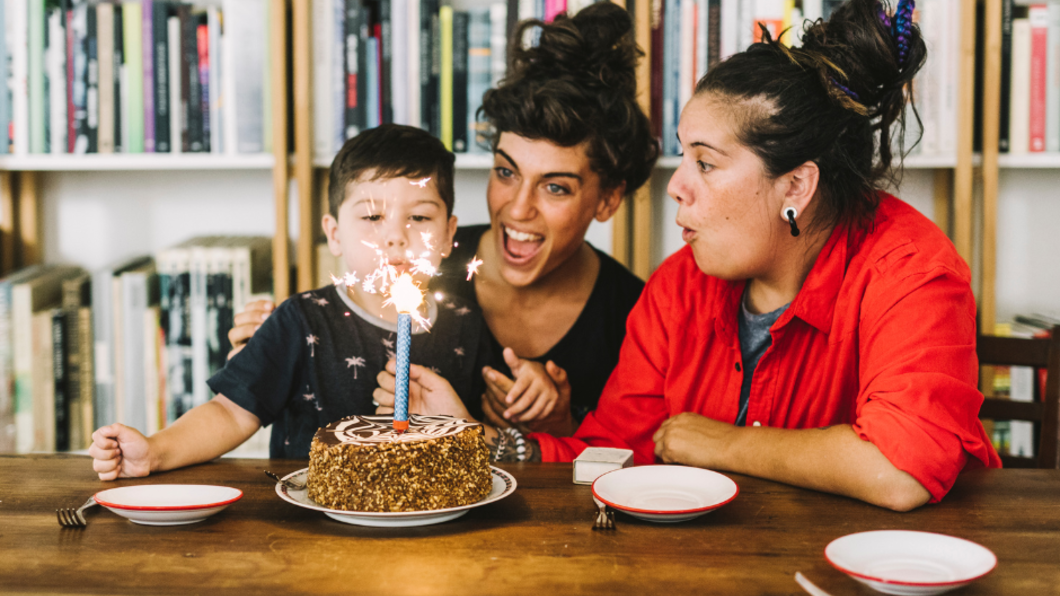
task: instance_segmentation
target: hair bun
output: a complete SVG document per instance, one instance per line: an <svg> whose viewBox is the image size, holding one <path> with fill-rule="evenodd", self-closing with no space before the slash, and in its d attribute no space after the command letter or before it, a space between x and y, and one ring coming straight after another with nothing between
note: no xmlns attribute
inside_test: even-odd
<svg viewBox="0 0 1060 596"><path fill-rule="evenodd" d="M522 21L513 35L508 77L516 78L545 75L550 78L571 78L586 86L592 86L611 93L618 91L634 97L636 93L635 64L641 53L635 43L632 20L626 10L610 2L600 2L587 7L571 17L560 13L551 24L536 20ZM539 31L538 43L530 47L523 46L527 31Z"/></svg>

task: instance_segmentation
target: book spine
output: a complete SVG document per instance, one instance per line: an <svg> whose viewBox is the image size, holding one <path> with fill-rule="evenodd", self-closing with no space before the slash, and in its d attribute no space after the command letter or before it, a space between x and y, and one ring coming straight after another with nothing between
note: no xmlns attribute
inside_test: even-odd
<svg viewBox="0 0 1060 596"><path fill-rule="evenodd" d="M226 124L234 130L233 146L227 149L240 153L259 153L265 150L265 124L270 116L264 111L263 94L265 83L263 76L263 65L267 48L266 41L267 33L264 15L253 2L234 1L226 4L225 21L226 61L233 65L231 71L222 75L229 81L232 88L233 105L239 106L239 110L228 110L224 116Z"/></svg>
<svg viewBox="0 0 1060 596"><path fill-rule="evenodd" d="M421 107L420 120L420 126L435 135L436 125L434 118L434 111L437 100L436 93L434 86L433 71L434 24L437 10L435 0L421 0L420 5L420 49L419 62Z"/></svg>
<svg viewBox="0 0 1060 596"><path fill-rule="evenodd" d="M408 125L418 128L422 126L421 119L422 110L421 106L420 65L420 21L420 0L399 0L406 3L406 31L407 49L405 60L407 66L406 79L406 117Z"/></svg>
<svg viewBox="0 0 1060 596"><path fill-rule="evenodd" d="M345 4L343 0L334 0L332 5L333 15L330 30L332 34L330 40L332 44L331 59L331 70L329 96L332 102L333 121L329 132L332 136L332 142L335 153L341 148L346 139L345 108L346 104L345 39L346 15Z"/></svg>
<svg viewBox="0 0 1060 596"><path fill-rule="evenodd" d="M685 105L691 99L694 82L694 69L695 49L696 0L681 0L679 35L680 34L678 61L678 90L677 94L678 110ZM675 123L679 118L679 110Z"/></svg>
<svg viewBox="0 0 1060 596"><path fill-rule="evenodd" d="M483 153L488 149L487 135L489 131L485 122L479 123L477 119L477 113L482 104L483 95L490 87L492 63L491 14L488 8L469 10L468 47L468 72L466 126L468 130L468 152Z"/></svg>
<svg viewBox="0 0 1060 596"><path fill-rule="evenodd" d="M178 16L169 16L167 23L167 56L169 60L167 71L169 82L169 98L168 105L170 117L168 125L169 130L170 152L175 153L183 152L183 132L182 125L184 110L182 102L182 93L181 82L182 76L181 33L180 20Z"/></svg>
<svg viewBox="0 0 1060 596"><path fill-rule="evenodd" d="M42 311L33 313L32 319L31 374L30 396L33 410L33 450L40 452L56 451L56 414L55 407L52 328L52 313L50 308Z"/></svg>
<svg viewBox="0 0 1060 596"><path fill-rule="evenodd" d="M707 69L713 68L721 60L721 8L722 0L708 0L708 23L707 44L708 48L707 61Z"/></svg>
<svg viewBox="0 0 1060 596"><path fill-rule="evenodd" d="M679 151L676 138L677 118L674 106L678 101L678 78L673 74L679 71L680 33L680 0L666 0L665 4L664 27L664 44L662 76L663 80L662 111L662 131L663 149L665 155L677 155Z"/></svg>
<svg viewBox="0 0 1060 596"><path fill-rule="evenodd" d="M144 385L143 397L145 408L145 425L144 434L150 436L162 429L161 414L163 410L160 388L162 380L160 376L158 310L158 306L150 306L144 309L142 324L143 364L142 376Z"/></svg>
<svg viewBox="0 0 1060 596"><path fill-rule="evenodd" d="M362 116L363 112L363 99L359 97L358 79L360 64L360 55L362 51L360 47L361 17L362 12L358 0L346 0L345 6L346 12L346 19L344 55L345 79L345 88L344 119L347 138L352 138L363 130Z"/></svg>
<svg viewBox="0 0 1060 596"><path fill-rule="evenodd" d="M127 141L124 147L125 153L144 153L145 149L145 97L143 51L142 5L137 2L126 2L122 5L123 23L123 42L124 76L125 80L123 104L125 128L124 137Z"/></svg>
<svg viewBox="0 0 1060 596"><path fill-rule="evenodd" d="M151 116L154 121L155 151L162 153L171 153L170 118L171 107L169 86L171 76L170 71L168 28L169 9L166 3L159 2L154 6L152 16L152 34L154 70L153 77L154 110Z"/></svg>
<svg viewBox="0 0 1060 596"><path fill-rule="evenodd" d="M16 429L15 418L13 348L13 330L11 293L11 283L5 280L0 282L0 452L13 452L16 448Z"/></svg>
<svg viewBox="0 0 1060 596"><path fill-rule="evenodd" d="M121 153L127 151L128 146L126 138L128 132L127 111L128 107L125 95L125 90L127 86L124 50L124 15L120 6L115 6L113 12L113 41L112 45L113 61L113 100L114 104L113 127L114 153Z"/></svg>
<svg viewBox="0 0 1060 596"><path fill-rule="evenodd" d="M87 152L87 77L88 63L86 43L87 35L87 4L81 0L76 0L67 14L67 54L68 124L67 151L74 154Z"/></svg>
<svg viewBox="0 0 1060 596"><path fill-rule="evenodd" d="M651 64L649 85L650 99L650 118L653 134L662 149L667 150L667 144L663 139L663 112L664 84L663 79L665 46L664 29L664 4L667 0L651 0L650 25L650 56Z"/></svg>
<svg viewBox="0 0 1060 596"><path fill-rule="evenodd" d="M147 274L141 270L121 274L122 310L120 314L121 320L122 348L121 352L123 389L122 394L125 418L124 424L137 429L142 433L148 432L146 408L144 370L145 349L144 342L144 313L148 305Z"/></svg>
<svg viewBox="0 0 1060 596"><path fill-rule="evenodd" d="M450 4L446 3L439 8L440 53L440 82L439 86L440 100L440 138L447 149L453 151L453 9Z"/></svg>
<svg viewBox="0 0 1060 596"><path fill-rule="evenodd" d="M208 401L208 387L206 383L209 369L207 305L208 300L207 279L208 258L206 247L193 247L190 252L190 312L191 334L191 381L192 408Z"/></svg>
<svg viewBox="0 0 1060 596"><path fill-rule="evenodd" d="M191 277L189 257L187 251L177 250L170 268L170 305L166 341L166 372L168 405L167 410L167 423L172 423L194 406L193 383L193 355L191 326Z"/></svg>
<svg viewBox="0 0 1060 596"><path fill-rule="evenodd" d="M93 349L92 326L92 309L88 306L83 306L78 309L77 329L79 365L78 386L80 410L80 441L71 445L76 449L83 449L88 447L91 442L91 436L94 430L94 365L92 357Z"/></svg>
<svg viewBox="0 0 1060 596"><path fill-rule="evenodd" d="M96 11L99 67L99 110L98 149L99 153L110 154L114 152L115 130L115 78L114 49L114 5L107 3L101 3L94 7Z"/></svg>
<svg viewBox="0 0 1060 596"><path fill-rule="evenodd" d="M201 152L203 147L201 116L202 118L201 106L197 99L200 95L198 68L198 53L196 37L196 23L195 18L188 5L182 5L178 8L181 21L182 31L182 57L181 82L182 104L185 116L182 126L182 149L186 152Z"/></svg>
<svg viewBox="0 0 1060 596"><path fill-rule="evenodd" d="M508 7L504 2L494 2L489 6L490 29L490 55L491 59L489 88L495 88L499 86L506 73L507 67L506 61L507 55L507 45L508 35L507 31Z"/></svg>
<svg viewBox="0 0 1060 596"><path fill-rule="evenodd" d="M64 22L64 11L59 7L48 10L47 14L48 22L48 29L45 58L48 64L46 82L49 99L46 137L48 141L47 151L53 154L62 154L68 151L67 143L69 124L67 120L69 101L67 93L67 69L66 36Z"/></svg>
<svg viewBox="0 0 1060 596"><path fill-rule="evenodd" d="M1025 154L1029 152L1030 144L1029 134L1030 88L1030 68L1031 38L1029 21L1025 18L1013 19L1012 81L1011 88L1010 130L1010 153L1017 154Z"/></svg>
<svg viewBox="0 0 1060 596"><path fill-rule="evenodd" d="M46 153L46 120L48 116L45 102L50 100L45 92L44 76L47 66L44 57L46 25L44 0L28 0L28 62L27 79L28 91L29 153Z"/></svg>
<svg viewBox="0 0 1060 596"><path fill-rule="evenodd" d="M78 321L78 314L82 304L82 290L87 288L86 278L75 278L63 282L62 315L63 354L61 360L56 359L55 368L63 367L62 391L67 403L68 423L68 449L83 449L87 444L84 433L83 406L81 402L80 380L82 371L80 347L80 329ZM60 396L60 388L56 387L56 397Z"/></svg>
<svg viewBox="0 0 1060 596"><path fill-rule="evenodd" d="M140 33L141 39L141 64L143 71L142 85L143 101L143 120L144 152L153 154L156 150L156 138L155 134L156 124L155 102L157 90L155 84L154 37L154 0L142 0L141 9Z"/></svg>
<svg viewBox="0 0 1060 596"><path fill-rule="evenodd" d="M331 54L333 45L329 32L333 31L332 23L333 15L332 4L340 0L315 0L312 4L312 17L313 45L312 49L313 65L313 124L314 156L326 158L334 154L337 149L331 146L334 139L332 124L334 120L331 90L332 64Z"/></svg>
<svg viewBox="0 0 1060 596"><path fill-rule="evenodd" d="M430 80L429 84L431 93L430 116L429 120L430 124L429 132L437 138L442 139L441 121L442 117L442 96L441 83L442 61L442 49L440 7L438 0L431 0L432 11L430 15L430 54L429 58L430 70Z"/></svg>
<svg viewBox="0 0 1060 596"><path fill-rule="evenodd" d="M707 39L709 28L709 0L695 0L695 23L694 27L695 37L694 45L695 51L695 58L693 66L692 88L706 74L709 62L709 45Z"/></svg>
<svg viewBox="0 0 1060 596"><path fill-rule="evenodd" d="M202 138L202 151L208 153L212 151L211 145L213 124L211 120L210 101L210 66L209 29L206 15L202 15L196 25L196 40L197 44L199 95L196 99L201 116Z"/></svg>
<svg viewBox="0 0 1060 596"><path fill-rule="evenodd" d="M11 124L9 129L10 149L13 154L27 154L30 149L29 70L28 5L24 2L18 1L7 4L5 24L5 41L10 43L9 55L11 62Z"/></svg>
<svg viewBox="0 0 1060 596"><path fill-rule="evenodd" d="M224 61L224 49L221 43L221 16L216 6L210 6L207 10L207 19L206 23L208 56L208 102L210 133L210 152L215 153L223 153L227 150L224 144L225 116L222 106L222 91L221 80ZM260 74L260 69L255 68L255 74ZM257 11L261 15L264 9ZM247 65L248 70L254 67Z"/></svg>
<svg viewBox="0 0 1060 596"><path fill-rule="evenodd" d="M379 105L379 39L374 35L368 38L367 51L367 62L366 113L366 128L378 127L380 110Z"/></svg>
<svg viewBox="0 0 1060 596"><path fill-rule="evenodd" d="M379 0L379 27L380 31L379 38L380 60L380 93L381 123L394 123L393 104L392 74L393 64L392 0Z"/></svg>
<svg viewBox="0 0 1060 596"><path fill-rule="evenodd" d="M1045 143L1045 150L1049 152L1060 152L1060 0L1052 0L1048 5L1047 13L1048 17L1047 47L1046 102Z"/></svg>
<svg viewBox="0 0 1060 596"><path fill-rule="evenodd" d="M1008 153L1010 149L1010 122L1012 79L1012 40L1013 0L1002 0L1002 29L1001 58L999 128L999 152Z"/></svg>
<svg viewBox="0 0 1060 596"><path fill-rule="evenodd" d="M11 121L11 95L15 87L11 74L11 62L12 38L10 28L8 24L12 16L8 14L11 10L9 2L0 3L0 33L3 37L0 41L0 154L6 154L12 152L10 131Z"/></svg>
<svg viewBox="0 0 1060 596"><path fill-rule="evenodd" d="M358 75L357 79L358 113L358 120L361 132L368 127L369 109L369 83L371 75L369 68L369 43L371 39L370 12L368 7L356 6L360 14L359 21L360 25L357 31L358 43ZM358 0L352 0L355 4Z"/></svg>
<svg viewBox="0 0 1060 596"><path fill-rule="evenodd" d="M1048 10L1047 5L1039 4L1031 6L1028 12L1031 31L1031 48L1029 132L1030 152L1045 152L1046 122L1048 35Z"/></svg>
<svg viewBox="0 0 1060 596"><path fill-rule="evenodd" d="M388 0L391 4L390 49L391 54L390 84L390 104L392 112L392 121L399 124L408 124L408 64L410 55L408 40L408 0Z"/></svg>
<svg viewBox="0 0 1060 596"><path fill-rule="evenodd" d="M14 415L16 426L16 453L26 453L34 450L34 415L32 390L33 338L33 328L30 298L26 288L14 287L12 294L12 324L13 384Z"/></svg>
<svg viewBox="0 0 1060 596"><path fill-rule="evenodd" d="M66 362L68 350L65 329L66 313L60 309L54 309L51 321L52 347L52 377L54 400L54 423L55 451L69 451L71 447L70 436L71 410L69 400L66 392L67 374Z"/></svg>
<svg viewBox="0 0 1060 596"><path fill-rule="evenodd" d="M452 111L452 149L456 152L468 152L468 62L469 58L468 51L469 17L467 12L456 10L453 14L452 91Z"/></svg>
<svg viewBox="0 0 1060 596"><path fill-rule="evenodd" d="M96 6L85 6L86 29L85 48L87 60L86 79L86 110L84 134L86 138L85 153L98 153L99 111L99 67L98 44L98 26Z"/></svg>
<svg viewBox="0 0 1060 596"><path fill-rule="evenodd" d="M113 342L112 275L110 270L103 270L94 274L92 280L92 318L94 395L94 427L98 428L118 421L114 400Z"/></svg>

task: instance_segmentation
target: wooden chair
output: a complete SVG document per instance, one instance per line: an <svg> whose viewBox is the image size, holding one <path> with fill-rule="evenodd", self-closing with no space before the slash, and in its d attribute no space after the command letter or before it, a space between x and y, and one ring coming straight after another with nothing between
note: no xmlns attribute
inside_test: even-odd
<svg viewBox="0 0 1060 596"><path fill-rule="evenodd" d="M1035 376L1034 390L1035 398L1033 402L1020 402L990 397L993 388L981 388L986 397L980 411L980 418L1000 420L1022 420L1035 422L1038 437L1037 458L1001 455L1004 467L1042 468L1053 469L1060 468L1060 440L1057 435L1060 422L1060 326L1056 326L1050 339L1033 339L987 336L978 336L977 341L977 353L980 365L1025 366L1047 369L1047 381L1044 396L1040 394L1040 384Z"/></svg>

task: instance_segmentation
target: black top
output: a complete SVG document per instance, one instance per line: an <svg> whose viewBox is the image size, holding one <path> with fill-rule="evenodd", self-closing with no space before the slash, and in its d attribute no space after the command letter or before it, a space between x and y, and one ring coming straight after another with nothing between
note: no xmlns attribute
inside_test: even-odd
<svg viewBox="0 0 1060 596"><path fill-rule="evenodd" d="M575 323L563 338L543 355L532 360L544 363L550 359L567 372L571 388L571 405L574 418L580 422L589 411L595 409L605 384L618 361L620 348L626 332L626 319L644 287L644 282L608 255L594 248L600 260L599 273L588 301ZM432 281L432 288L463 298L473 305L478 305L473 280L467 281L467 263L475 256L481 237L489 229L488 225L458 227L452 255L443 261L440 268L441 275ZM503 358L503 348L490 334L495 369L512 376Z"/></svg>
<svg viewBox="0 0 1060 596"><path fill-rule="evenodd" d="M397 326L372 316L352 302L342 289L330 286L290 297L272 313L242 351L232 358L223 369L207 381L210 387L258 417L263 427L273 423L270 448L271 458L307 458L312 437L319 428L346 416L375 414L372 394L377 385L376 375L393 355ZM410 356L411 362L428 366L447 379L464 402L473 417L482 417L481 398L486 386L480 370L490 364L491 338L479 311L458 298L447 298L439 304L430 298L428 314L434 325L424 334L414 322Z"/></svg>

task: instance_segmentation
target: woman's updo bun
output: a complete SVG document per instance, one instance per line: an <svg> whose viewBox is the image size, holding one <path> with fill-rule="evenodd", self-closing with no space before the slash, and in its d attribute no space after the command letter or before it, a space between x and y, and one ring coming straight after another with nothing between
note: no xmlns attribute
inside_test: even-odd
<svg viewBox="0 0 1060 596"><path fill-rule="evenodd" d="M870 222L878 203L877 191L887 182L895 183L901 167L892 169L893 143L898 142L899 160L904 154L906 100L912 101L911 82L926 60L926 47L917 26L912 23L912 2L903 0L893 7L888 1L849 0L836 8L828 21L819 20L806 26L801 47L788 48L763 31L763 41L717 65L697 85L696 94L709 93L728 99L737 109L745 105L736 136L762 159L770 175L779 176L810 160L820 168L819 197L823 205L811 226ZM920 121L913 106L912 115Z"/></svg>
<svg viewBox="0 0 1060 596"><path fill-rule="evenodd" d="M635 44L632 19L625 10L609 1L587 6L573 17L559 14L551 24L532 19L521 22L512 36L509 50L508 71L498 88L487 91L477 117L489 122L491 143L495 149L501 133L507 132L531 139L543 139L569 148L588 141L588 156L594 171L600 174L604 189L625 185L625 194L629 195L647 181L658 155L658 146L651 134L649 121L636 102L636 62L643 54ZM525 45L523 41L537 34L537 44Z"/></svg>

